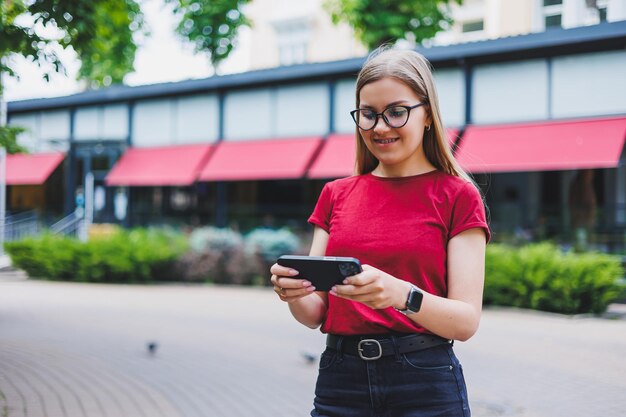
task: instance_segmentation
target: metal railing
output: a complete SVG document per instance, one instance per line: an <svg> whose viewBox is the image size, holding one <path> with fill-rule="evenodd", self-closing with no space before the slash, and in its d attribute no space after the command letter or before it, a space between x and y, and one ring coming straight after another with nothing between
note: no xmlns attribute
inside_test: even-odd
<svg viewBox="0 0 626 417"><path fill-rule="evenodd" d="M82 217L73 212L67 216L58 221L49 227L49 231L53 234L66 236L81 237L83 230L83 224L84 222Z"/></svg>
<svg viewBox="0 0 626 417"><path fill-rule="evenodd" d="M4 227L4 241L13 241L23 239L30 236L36 236L42 233L43 229L37 213L34 211L30 211L11 215L6 217Z"/></svg>

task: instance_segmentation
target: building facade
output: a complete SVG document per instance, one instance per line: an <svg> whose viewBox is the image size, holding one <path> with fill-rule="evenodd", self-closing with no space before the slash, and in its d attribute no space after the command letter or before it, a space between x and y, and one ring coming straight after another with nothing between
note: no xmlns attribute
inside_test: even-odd
<svg viewBox="0 0 626 417"><path fill-rule="evenodd" d="M306 220L325 181L352 174L355 127L348 113L355 106L354 81L364 57L324 63L295 65L204 79L137 87L115 87L62 97L8 103L9 123L28 128L19 141L37 155L65 155L62 162L37 184L19 183L9 171L9 210L18 211L29 208L68 213L82 203L88 172L94 177L93 203L96 221L140 225L159 223L236 225L244 230L265 223L306 227ZM596 243L611 251L623 251L626 234L626 170L624 152L626 129L626 21L470 43L420 49L434 65L441 110L456 156L483 189L490 209L494 239L571 238L579 228L593 234ZM55 205L35 196L54 195ZM33 162L29 169L39 169L43 164Z"/></svg>
<svg viewBox="0 0 626 417"><path fill-rule="evenodd" d="M242 30L238 53L246 57L247 71L295 64L325 62L364 56L368 50L357 41L351 28L346 24L333 25L329 15L323 7L323 0L255 0L246 6L245 12L252 22L252 27ZM429 46L440 46L495 39L541 32L557 28L567 29L598 24L604 22L614 22L626 20L626 1L622 0L463 0L462 4L451 2L448 6L454 22L452 26L441 32L434 39L424 42Z"/></svg>

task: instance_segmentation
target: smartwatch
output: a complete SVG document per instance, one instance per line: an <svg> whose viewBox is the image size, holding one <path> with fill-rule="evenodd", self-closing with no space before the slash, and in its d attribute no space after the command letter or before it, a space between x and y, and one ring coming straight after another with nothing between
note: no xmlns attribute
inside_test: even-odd
<svg viewBox="0 0 626 417"><path fill-rule="evenodd" d="M406 305L405 309L395 309L403 314L408 315L419 312L422 303L423 297L423 292L414 285L411 285L411 288L407 298Z"/></svg>

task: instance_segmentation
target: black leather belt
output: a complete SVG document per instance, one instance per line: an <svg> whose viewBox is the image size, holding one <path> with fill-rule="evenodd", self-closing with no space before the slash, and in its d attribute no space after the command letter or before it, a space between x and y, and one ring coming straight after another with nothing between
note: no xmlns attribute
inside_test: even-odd
<svg viewBox="0 0 626 417"><path fill-rule="evenodd" d="M422 350L445 344L452 344L453 341L435 335L427 334L419 334L401 335L393 337L386 335L364 336L342 336L327 334L326 345L330 348L339 350L343 353L358 356L364 360L376 360L384 356L395 355L396 351L400 354Z"/></svg>

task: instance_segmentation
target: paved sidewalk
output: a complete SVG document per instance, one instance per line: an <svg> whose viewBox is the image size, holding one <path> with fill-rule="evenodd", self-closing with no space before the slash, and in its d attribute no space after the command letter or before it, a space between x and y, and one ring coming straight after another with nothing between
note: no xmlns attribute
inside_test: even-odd
<svg viewBox="0 0 626 417"><path fill-rule="evenodd" d="M0 417L169 417L306 416L310 411L316 374L316 359L323 346L324 336L295 323L270 289L199 286L134 286L57 283L26 280L17 272L0 279ZM626 413L626 321L585 317L571 318L558 315L502 309L486 310L479 333L468 342L455 344L468 382L474 416L555 417L624 417ZM156 354L150 354L146 346L153 341L157 343Z"/></svg>

